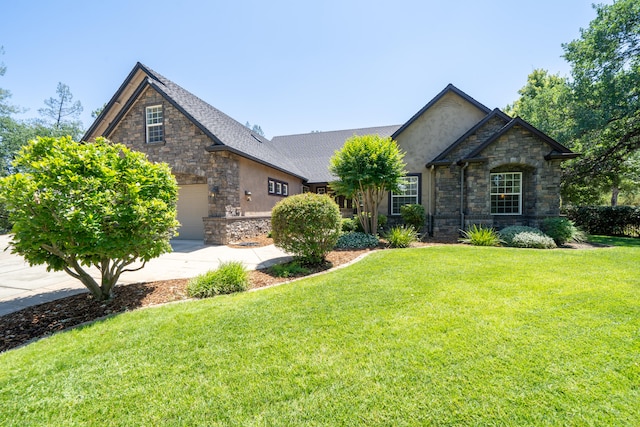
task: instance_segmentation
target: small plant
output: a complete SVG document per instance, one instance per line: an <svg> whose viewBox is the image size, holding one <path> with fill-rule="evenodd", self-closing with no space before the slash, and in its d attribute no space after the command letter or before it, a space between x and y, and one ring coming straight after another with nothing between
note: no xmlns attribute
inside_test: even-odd
<svg viewBox="0 0 640 427"><path fill-rule="evenodd" d="M353 218L343 218L342 221L342 227L341 229L343 233L347 233L352 232L357 230L359 222L357 219Z"/></svg>
<svg viewBox="0 0 640 427"><path fill-rule="evenodd" d="M571 220L563 217L555 217L553 218L545 218L540 225L541 230L547 235L553 239L556 245L560 246L566 243L566 242L574 240L575 236L578 240L581 238L580 233Z"/></svg>
<svg viewBox="0 0 640 427"><path fill-rule="evenodd" d="M285 278L307 275L311 272L311 270L303 266L297 261L292 261L292 262L281 264L276 264L269 268L270 273L276 277Z"/></svg>
<svg viewBox="0 0 640 427"><path fill-rule="evenodd" d="M401 215L405 223L411 226L418 232L422 229L425 223L426 217L424 206L417 204L408 204L400 207Z"/></svg>
<svg viewBox="0 0 640 427"><path fill-rule="evenodd" d="M508 246L513 246L512 242L514 237L520 233L525 232L532 233L544 236L544 233L540 230L536 228L525 226L509 226L499 231L499 235L504 244Z"/></svg>
<svg viewBox="0 0 640 427"><path fill-rule="evenodd" d="M467 230L462 230L463 237L460 242L477 246L499 246L502 242L498 233L492 228L488 228L474 224Z"/></svg>
<svg viewBox="0 0 640 427"><path fill-rule="evenodd" d="M227 294L244 291L249 287L249 278L248 273L242 262L236 261L229 261L221 263L218 269L209 271L190 280L187 286L187 292L190 297L200 298L204 298L222 294Z"/></svg>
<svg viewBox="0 0 640 427"><path fill-rule="evenodd" d="M513 238L510 246L514 247L523 248L550 249L557 248L556 244L552 238L548 236L539 234L538 233L528 232L527 231L516 234Z"/></svg>
<svg viewBox="0 0 640 427"><path fill-rule="evenodd" d="M372 235L360 232L350 232L352 233L343 234L338 240L336 244L336 248L341 249L362 249L367 248L378 247L379 241L377 237Z"/></svg>
<svg viewBox="0 0 640 427"><path fill-rule="evenodd" d="M414 242L417 240L417 233L413 226L395 226L390 229L386 236L390 246L393 248L406 248L410 246Z"/></svg>

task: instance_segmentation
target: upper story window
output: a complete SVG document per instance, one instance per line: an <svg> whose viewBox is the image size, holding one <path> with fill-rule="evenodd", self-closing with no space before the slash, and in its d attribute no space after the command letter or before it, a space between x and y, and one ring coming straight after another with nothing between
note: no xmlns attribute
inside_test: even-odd
<svg viewBox="0 0 640 427"><path fill-rule="evenodd" d="M147 143L164 142L163 116L163 109L161 105L157 105L155 106L146 107L146 139Z"/></svg>
<svg viewBox="0 0 640 427"><path fill-rule="evenodd" d="M490 199L491 205L491 214L498 215L520 215L522 210L522 172L506 172L504 173L492 173L490 177L491 181Z"/></svg>
<svg viewBox="0 0 640 427"><path fill-rule="evenodd" d="M399 192L391 192L391 202L390 204L391 208L390 215L399 215L401 214L400 210L401 206L409 204L419 204L419 176L408 175L403 178L401 183Z"/></svg>

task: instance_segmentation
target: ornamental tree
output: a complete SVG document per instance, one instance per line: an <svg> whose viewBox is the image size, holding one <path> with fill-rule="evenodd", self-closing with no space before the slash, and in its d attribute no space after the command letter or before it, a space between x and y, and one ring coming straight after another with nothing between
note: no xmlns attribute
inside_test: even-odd
<svg viewBox="0 0 640 427"><path fill-rule="evenodd" d="M384 138L377 135L365 135L363 136L354 136L348 139L340 150L336 151L330 162L330 172L338 177L337 181L331 183L331 188L339 195L353 198L357 211L357 216L365 232L369 234L375 234L378 226L378 208L386 192L391 191L398 191L403 178L406 174L405 167L403 160L404 154L399 149L395 141L388 137Z"/></svg>
<svg viewBox="0 0 640 427"><path fill-rule="evenodd" d="M13 226L12 252L22 255L30 265L46 264L48 271L64 271L82 282L97 300L111 299L113 289L122 273L142 269L147 261L171 250L169 242L179 225L176 219L177 184L167 164L155 164L149 161L144 154L132 151L120 144L113 144L103 138L98 138L95 143L73 142L70 137L52 138L38 138L21 149L13 165L20 172L0 179L0 201L5 203ZM100 270L101 280L94 279L86 268L92 266ZM126 268L135 263L143 263L138 268Z"/></svg>

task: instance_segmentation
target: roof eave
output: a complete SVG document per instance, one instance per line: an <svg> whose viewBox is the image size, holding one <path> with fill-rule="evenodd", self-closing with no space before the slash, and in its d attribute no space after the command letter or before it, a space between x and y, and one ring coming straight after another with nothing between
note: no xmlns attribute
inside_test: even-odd
<svg viewBox="0 0 640 427"><path fill-rule="evenodd" d="M563 153L556 152L552 152L544 156L544 159L548 161L551 160L568 160L576 158L581 156L581 154L572 152L570 153L563 152Z"/></svg>
<svg viewBox="0 0 640 427"><path fill-rule="evenodd" d="M256 162L267 166L285 173L300 179L307 182L307 178L291 171L278 166L272 164L263 160L247 154L246 153L231 147L225 145L219 144L216 144L205 147L205 150L210 153L217 152L226 151L237 155Z"/></svg>

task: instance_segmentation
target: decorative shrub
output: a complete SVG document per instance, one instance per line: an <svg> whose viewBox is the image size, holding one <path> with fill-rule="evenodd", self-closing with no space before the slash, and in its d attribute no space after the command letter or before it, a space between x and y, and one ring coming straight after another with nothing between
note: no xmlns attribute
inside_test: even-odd
<svg viewBox="0 0 640 427"><path fill-rule="evenodd" d="M343 218L342 221L342 228L341 228L343 233L347 233L352 232L357 230L359 222L357 219L353 218Z"/></svg>
<svg viewBox="0 0 640 427"><path fill-rule="evenodd" d="M640 237L640 207L626 206L585 206L583 207L571 208L567 209L567 216L579 227L590 234L597 234L602 235Z"/></svg>
<svg viewBox="0 0 640 427"><path fill-rule="evenodd" d="M310 273L310 269L306 268L296 261L291 262L282 264L276 264L269 268L269 270L274 276L284 278L306 275Z"/></svg>
<svg viewBox="0 0 640 427"><path fill-rule="evenodd" d="M519 233L514 236L511 242L511 247L526 248L549 249L557 248L556 244L552 238L548 236L539 234L537 233L524 231Z"/></svg>
<svg viewBox="0 0 640 427"><path fill-rule="evenodd" d="M460 242L477 246L498 246L502 243L499 234L492 228L488 228L474 224L467 230L462 231L463 238L460 239Z"/></svg>
<svg viewBox="0 0 640 427"><path fill-rule="evenodd" d="M395 226L390 229L386 236L390 246L393 248L406 248L410 246L410 245L417 240L417 233L413 226Z"/></svg>
<svg viewBox="0 0 640 427"><path fill-rule="evenodd" d="M222 262L217 270L209 271L190 280L187 286L187 292L189 296L197 298L204 298L222 294L227 294L244 291L249 287L249 278L248 273L242 262L236 261Z"/></svg>
<svg viewBox="0 0 640 427"><path fill-rule="evenodd" d="M420 232L423 227L425 223L426 217L424 206L417 204L408 204L400 207L401 215L405 223L413 227L416 232Z"/></svg>
<svg viewBox="0 0 640 427"><path fill-rule="evenodd" d="M370 234L359 232L350 232L352 233L343 234L338 240L336 244L336 248L341 249L362 249L367 248L378 247L379 241L377 237Z"/></svg>
<svg viewBox="0 0 640 427"><path fill-rule="evenodd" d="M516 235L520 233L527 232L537 234L542 236L546 235L542 231L536 228L525 226L510 226L503 229L498 232L500 238L506 246L513 246L512 243L513 239Z"/></svg>
<svg viewBox="0 0 640 427"><path fill-rule="evenodd" d="M329 196L312 193L304 193L285 198L276 204L272 211L272 234L275 245L292 254L305 264L314 265L320 264L324 261L326 254L334 248L341 233L342 220L338 206Z"/></svg>
<svg viewBox="0 0 640 427"><path fill-rule="evenodd" d="M566 218L562 217L557 217L553 218L548 218L542 221L540 230L553 239L556 245L560 246L573 239L574 235L578 235L578 231L573 222Z"/></svg>

